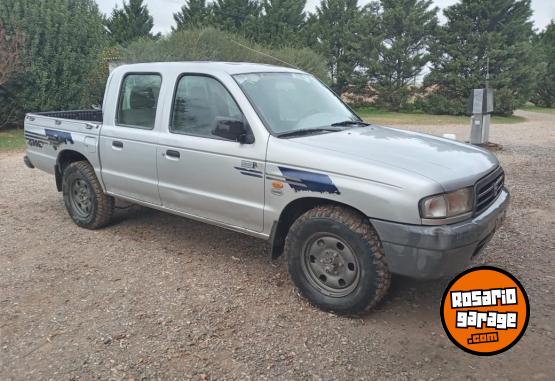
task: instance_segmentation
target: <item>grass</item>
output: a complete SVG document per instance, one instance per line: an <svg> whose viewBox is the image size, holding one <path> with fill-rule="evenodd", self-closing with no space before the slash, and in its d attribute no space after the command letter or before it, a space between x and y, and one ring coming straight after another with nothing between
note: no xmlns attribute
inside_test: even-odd
<svg viewBox="0 0 555 381"><path fill-rule="evenodd" d="M23 129L16 129L12 130L0 131L0 151L16 150L25 148L25 141L23 131Z"/></svg>
<svg viewBox="0 0 555 381"><path fill-rule="evenodd" d="M470 125L470 116L464 116L438 115L426 114L418 111L412 112L392 112L370 107L361 107L354 110L366 121L378 124L416 124L425 125L429 124L433 125L440 124L459 124ZM523 122L527 119L517 116L501 117L503 116L492 116L492 123L497 124L510 124Z"/></svg>
<svg viewBox="0 0 555 381"><path fill-rule="evenodd" d="M529 103L519 108L525 111L535 112L542 113L551 114L555 114L555 108L553 108L539 107Z"/></svg>

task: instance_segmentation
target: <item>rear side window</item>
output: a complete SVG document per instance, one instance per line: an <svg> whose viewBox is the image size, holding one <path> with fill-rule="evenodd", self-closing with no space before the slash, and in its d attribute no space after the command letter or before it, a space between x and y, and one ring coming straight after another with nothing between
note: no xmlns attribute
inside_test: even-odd
<svg viewBox="0 0 555 381"><path fill-rule="evenodd" d="M235 101L224 86L217 80L211 77L196 75L185 75L180 78L175 94L171 119L170 131L174 133L188 134L209 137L215 137L213 131L219 122L232 120L243 121L243 116Z"/></svg>
<svg viewBox="0 0 555 381"><path fill-rule="evenodd" d="M124 126L148 129L153 129L155 122L156 112L160 90L162 80L160 75L156 74L129 74L124 78L120 92L116 120L116 124Z"/></svg>

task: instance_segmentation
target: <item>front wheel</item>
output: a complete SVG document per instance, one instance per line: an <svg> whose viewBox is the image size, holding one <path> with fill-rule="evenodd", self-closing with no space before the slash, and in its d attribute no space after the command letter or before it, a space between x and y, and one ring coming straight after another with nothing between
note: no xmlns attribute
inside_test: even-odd
<svg viewBox="0 0 555 381"><path fill-rule="evenodd" d="M354 211L338 206L320 206L308 211L298 218L291 227L287 237L285 249L290 276L302 295L318 307L341 314L359 314L367 312L381 300L389 287L391 277L385 260L381 243L375 231L366 219Z"/></svg>
<svg viewBox="0 0 555 381"><path fill-rule="evenodd" d="M114 199L104 193L101 186L91 165L85 161L78 161L70 164L64 169L62 188L65 206L69 214L75 223L80 226L89 229L97 229L106 225L110 222L114 207Z"/></svg>

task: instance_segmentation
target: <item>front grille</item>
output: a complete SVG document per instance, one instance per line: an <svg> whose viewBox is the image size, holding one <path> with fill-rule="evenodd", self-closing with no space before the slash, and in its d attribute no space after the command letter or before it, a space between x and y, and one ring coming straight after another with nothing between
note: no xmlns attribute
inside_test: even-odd
<svg viewBox="0 0 555 381"><path fill-rule="evenodd" d="M498 168L478 181L475 186L475 194L474 215L478 215L488 208L493 203L500 193L504 184L504 173L502 168L498 166Z"/></svg>

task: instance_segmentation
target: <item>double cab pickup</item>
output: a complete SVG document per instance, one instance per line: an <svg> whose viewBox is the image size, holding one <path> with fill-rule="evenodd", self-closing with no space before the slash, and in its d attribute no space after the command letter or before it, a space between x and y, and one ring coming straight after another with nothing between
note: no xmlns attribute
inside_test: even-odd
<svg viewBox="0 0 555 381"><path fill-rule="evenodd" d="M423 279L446 277L463 270L487 243L501 223L510 199L504 184L504 173L495 156L478 147L447 139L366 123L317 78L299 70L251 63L185 62L124 65L114 70L108 78L102 110L30 113L25 118L26 165L53 174L70 217L82 228L95 229L109 225L116 198L197 220L268 240L273 258L285 254L291 279L303 295L316 306L342 314L358 314L369 310L387 293L392 273Z"/></svg>

